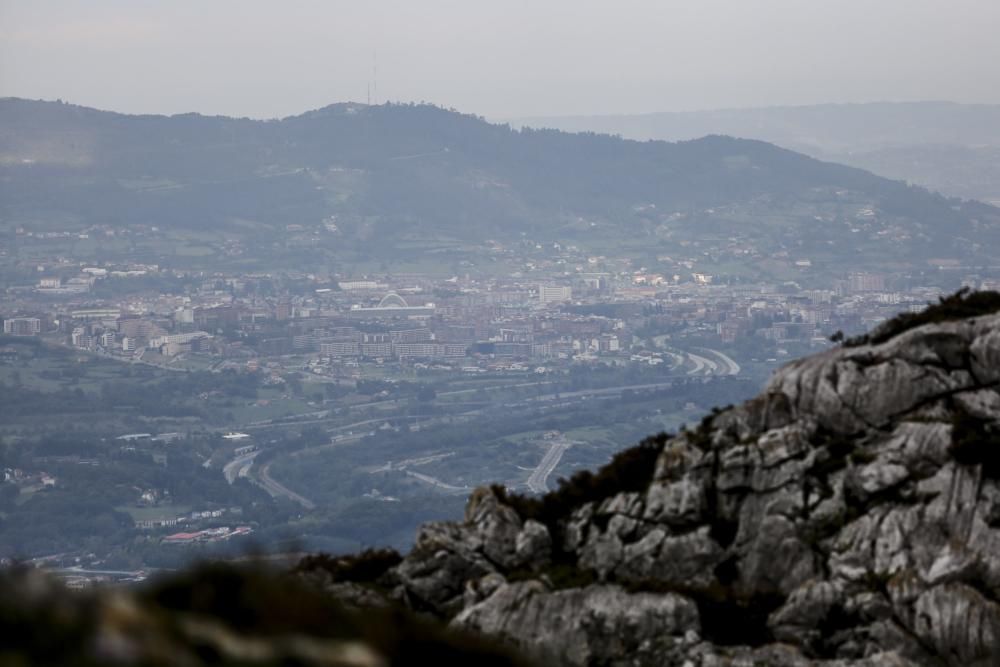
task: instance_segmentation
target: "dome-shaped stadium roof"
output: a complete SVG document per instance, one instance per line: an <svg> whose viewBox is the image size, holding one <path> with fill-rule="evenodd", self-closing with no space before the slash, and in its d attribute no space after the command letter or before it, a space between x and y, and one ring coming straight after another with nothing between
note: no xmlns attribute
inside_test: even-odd
<svg viewBox="0 0 1000 667"><path fill-rule="evenodd" d="M381 299L377 307L379 308L400 307L408 307L407 303L401 296L394 292L390 292Z"/></svg>

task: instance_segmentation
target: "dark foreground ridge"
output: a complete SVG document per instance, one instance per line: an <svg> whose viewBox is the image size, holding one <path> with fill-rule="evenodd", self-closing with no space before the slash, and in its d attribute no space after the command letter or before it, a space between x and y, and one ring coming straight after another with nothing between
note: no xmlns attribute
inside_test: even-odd
<svg viewBox="0 0 1000 667"><path fill-rule="evenodd" d="M430 619L422 619L396 606L359 610L348 608L296 576L257 569L216 564L202 566L137 590L115 589L71 593L50 578L33 571L12 571L0 576L0 624L4 638L0 651L0 665L53 665L83 667L110 665L174 666L179 665L374 667L394 665L475 665L485 667L514 667L529 664L496 642L467 632L448 629Z"/></svg>
<svg viewBox="0 0 1000 667"><path fill-rule="evenodd" d="M69 597L21 577L6 580L3 623L37 651L63 646L88 647L89 654L134 665L150 651L177 643L192 664L221 657L245 664L451 664L516 664L488 641L496 641L544 665L818 665L844 667L887 665L996 665L1000 656L1000 392L1000 295L958 293L919 316L894 319L865 339L789 364L776 373L762 394L742 405L714 411L694 430L649 438L596 473L579 473L541 499L515 495L500 487L479 488L469 498L464 521L424 524L409 555L374 550L353 556L308 558L278 584L217 568L198 571L142 592ZM86 622L66 624L67 608ZM469 640L469 632L487 635L488 640Z"/></svg>

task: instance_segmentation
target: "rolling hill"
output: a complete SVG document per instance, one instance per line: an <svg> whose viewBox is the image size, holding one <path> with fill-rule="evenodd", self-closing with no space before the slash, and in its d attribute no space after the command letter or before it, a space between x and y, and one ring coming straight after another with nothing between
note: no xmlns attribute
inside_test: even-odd
<svg viewBox="0 0 1000 667"><path fill-rule="evenodd" d="M637 140L683 141L714 133L764 140L818 158L871 170L878 174L915 183L954 196L1000 203L1000 105L979 105L929 101L892 103L831 104L618 115L539 117L511 120L517 126L554 128L572 132L600 132Z"/></svg>
<svg viewBox="0 0 1000 667"><path fill-rule="evenodd" d="M317 235L310 250L325 249L327 260L348 252L389 258L419 242L422 252L441 247L472 247L486 239L560 241L647 257L691 244L708 251L722 243L740 245L761 256L791 252L829 262L855 264L887 260L902 266L931 257L956 257L970 263L988 261L1000 241L1000 210L980 203L951 199L856 169L813 159L763 142L714 135L682 142L636 141L589 133L518 129L432 106L337 104L292 117L265 121L196 115L132 116L64 104L7 98L0 101L0 231L150 225L178 233L210 233L247 240L251 252L266 258L288 228L336 231Z"/></svg>

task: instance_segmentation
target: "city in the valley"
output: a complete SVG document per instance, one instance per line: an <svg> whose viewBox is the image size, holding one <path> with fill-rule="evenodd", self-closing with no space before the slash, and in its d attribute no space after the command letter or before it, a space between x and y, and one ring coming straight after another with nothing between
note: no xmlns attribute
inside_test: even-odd
<svg viewBox="0 0 1000 667"><path fill-rule="evenodd" d="M31 259L35 277L9 282L1 302L0 382L4 388L4 510L9 516L46 510L45 522L6 522L4 542L78 580L134 578L199 555L237 552L258 540L290 551L305 545L334 550L373 544L405 545L419 520L454 514L474 486L497 480L518 491L541 493L578 468L598 465L618 449L656 431L682 429L711 408L750 397L780 363L828 345L831 334L863 332L900 310L920 310L947 286L994 287L990 273L945 262L916 275L850 271L822 286L811 280L809 259L785 258L790 279L756 282L697 271L697 258L671 257L652 269L626 257L587 254L574 247L526 241L509 246L494 241L452 275L382 270L347 275L337 272L205 270L126 261L87 263L56 256ZM505 272L480 270L500 261Z"/></svg>

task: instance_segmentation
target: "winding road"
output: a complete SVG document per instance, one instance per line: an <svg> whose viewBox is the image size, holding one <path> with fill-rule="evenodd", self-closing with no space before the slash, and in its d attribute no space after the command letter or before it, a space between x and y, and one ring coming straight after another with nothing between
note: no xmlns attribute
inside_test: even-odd
<svg viewBox="0 0 1000 667"><path fill-rule="evenodd" d="M467 486L460 487L446 483L438 479L422 473L406 470L406 474L419 480L436 487L451 492L466 492L472 489Z"/></svg>
<svg viewBox="0 0 1000 667"><path fill-rule="evenodd" d="M711 374L715 370L716 364L704 357L687 352L687 356L690 361L695 364L695 367L687 372L688 375L705 374Z"/></svg>
<svg viewBox="0 0 1000 667"><path fill-rule="evenodd" d="M734 360L723 352L709 348L698 348L699 350L717 357L725 367L725 371L718 374L727 375L738 375L741 371L741 366Z"/></svg>
<svg viewBox="0 0 1000 667"><path fill-rule="evenodd" d="M232 484L239 477L248 477L249 472L254 460L261 452L258 450L235 458L223 467L223 473L227 483Z"/></svg>
<svg viewBox="0 0 1000 667"><path fill-rule="evenodd" d="M229 461L222 469L226 479L230 483L243 476L263 488L274 497L286 497L307 509L314 509L317 505L308 498L290 489L271 476L272 460L253 471L254 460L259 451ZM674 386L676 380L665 382L625 385L549 393L517 401L494 405L496 409L510 410L549 401L620 394L627 390L637 391L662 389ZM351 429L350 433L334 436L329 443L313 446L292 452L283 453L284 456L298 457L304 454L359 441L367 435L367 431L354 434L353 430L363 427L388 422L430 420L441 418L442 415L389 415L330 428L329 433ZM531 471L526 484L532 492L541 493L548 491L547 480L559 463L564 453L575 443L561 439L551 443L540 463ZM334 421L335 417L255 424L243 426L243 430L284 427L297 427L301 425ZM432 485L451 491L468 490L426 475L407 470L406 474ZM484 410L480 407L476 409L447 415L450 420L473 418ZM704 360L703 365L718 368L719 364L702 357L698 357ZM313 412L302 415L308 417L315 417L318 413ZM390 400L378 403L394 403Z"/></svg>
<svg viewBox="0 0 1000 667"><path fill-rule="evenodd" d="M310 510L315 508L316 504L307 498L289 489L272 478L270 474L270 467L273 462L269 462L260 468L259 483L272 497L284 496Z"/></svg>
<svg viewBox="0 0 1000 667"><path fill-rule="evenodd" d="M536 493L544 493L548 491L547 479L551 474L559 463L563 455L574 443L563 438L559 437L550 444L549 448L536 468L532 471L527 480L527 485L530 491Z"/></svg>

